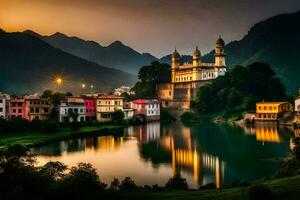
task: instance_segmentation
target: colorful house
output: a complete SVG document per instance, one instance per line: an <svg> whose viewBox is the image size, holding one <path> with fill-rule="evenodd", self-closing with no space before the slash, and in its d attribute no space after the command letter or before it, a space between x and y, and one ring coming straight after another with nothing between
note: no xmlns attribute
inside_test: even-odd
<svg viewBox="0 0 300 200"><path fill-rule="evenodd" d="M298 113L300 113L300 88L299 91L299 95L295 100L295 111Z"/></svg>
<svg viewBox="0 0 300 200"><path fill-rule="evenodd" d="M49 99L38 97L40 96L28 96L26 97L25 98L25 110L27 111L25 119L31 121L34 119L44 120L48 119L49 116L53 107L51 102Z"/></svg>
<svg viewBox="0 0 300 200"><path fill-rule="evenodd" d="M293 105L287 102L258 102L256 105L256 109L255 120L258 121L276 121L284 116L284 114L288 114L292 112L293 110Z"/></svg>
<svg viewBox="0 0 300 200"><path fill-rule="evenodd" d="M13 119L18 117L26 119L28 118L28 113L29 111L27 106L26 108L26 104L25 99L21 98L17 98L15 99L11 99L8 101L7 102L7 118L9 119Z"/></svg>
<svg viewBox="0 0 300 200"><path fill-rule="evenodd" d="M91 121L96 120L96 99L92 97L89 97L85 96L83 97L84 101L84 112L86 119L86 121Z"/></svg>
<svg viewBox="0 0 300 200"><path fill-rule="evenodd" d="M74 112L76 116L77 114L77 119L75 119L79 122L83 122L86 120L85 117L85 103L83 98L79 97L70 97L65 100L61 102L62 103L58 106L59 114L59 121L62 122L69 122L73 121L73 120L72 116Z"/></svg>
<svg viewBox="0 0 300 200"><path fill-rule="evenodd" d="M147 121L155 120L159 120L160 118L160 104L158 100L154 99L152 100L138 99L131 102L133 103L134 115L140 115L144 116Z"/></svg>
<svg viewBox="0 0 300 200"><path fill-rule="evenodd" d="M6 119L6 113L7 115L6 110L6 105L7 97L5 95L1 94L0 95L0 118Z"/></svg>
<svg viewBox="0 0 300 200"><path fill-rule="evenodd" d="M100 95L102 96L98 96L96 102L96 117L98 121L102 122L106 122L111 121L111 114L115 111L119 110L123 111L123 97L114 95Z"/></svg>

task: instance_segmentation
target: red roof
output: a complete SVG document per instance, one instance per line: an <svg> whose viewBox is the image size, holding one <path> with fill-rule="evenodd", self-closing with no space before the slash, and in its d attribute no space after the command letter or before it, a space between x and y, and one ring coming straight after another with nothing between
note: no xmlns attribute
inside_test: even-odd
<svg viewBox="0 0 300 200"><path fill-rule="evenodd" d="M138 100L134 100L133 103L136 104L148 104L148 100L142 99L136 99Z"/></svg>

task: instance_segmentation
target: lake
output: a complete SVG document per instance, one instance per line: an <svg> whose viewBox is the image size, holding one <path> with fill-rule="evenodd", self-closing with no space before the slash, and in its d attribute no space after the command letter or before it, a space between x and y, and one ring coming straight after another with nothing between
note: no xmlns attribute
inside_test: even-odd
<svg viewBox="0 0 300 200"><path fill-rule="evenodd" d="M282 163L282 159L290 154L289 143L290 139L294 134L292 129L287 127L278 127L273 124L263 124L252 127L224 124L203 123L195 125L186 126L179 122L164 125L158 122L154 122L143 125L125 128L123 132L113 135L90 137L67 140L34 148L30 151L37 156L37 165L42 165L50 161L60 161L66 164L70 167L75 165L80 162L90 163L96 168L101 180L109 185L114 177L121 179L129 175L139 185L152 185L154 184L163 185L175 174L180 173L183 177L187 179L188 184L192 189L210 183L215 183L217 187L229 186L235 181L240 180L251 181L266 177L272 176L280 167Z"/></svg>

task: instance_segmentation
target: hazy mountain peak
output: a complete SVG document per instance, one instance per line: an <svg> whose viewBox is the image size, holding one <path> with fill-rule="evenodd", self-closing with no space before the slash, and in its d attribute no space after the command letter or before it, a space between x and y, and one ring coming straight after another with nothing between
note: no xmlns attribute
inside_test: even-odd
<svg viewBox="0 0 300 200"><path fill-rule="evenodd" d="M125 46L127 45L124 45L121 41L117 40L118 41L115 41L108 46L109 47L114 47Z"/></svg>
<svg viewBox="0 0 300 200"><path fill-rule="evenodd" d="M53 34L48 37L59 37L68 38L68 36L60 32L57 32Z"/></svg>
<svg viewBox="0 0 300 200"><path fill-rule="evenodd" d="M41 38L41 35L29 29L28 29L24 31L23 32L23 33L31 35L39 38L40 36Z"/></svg>

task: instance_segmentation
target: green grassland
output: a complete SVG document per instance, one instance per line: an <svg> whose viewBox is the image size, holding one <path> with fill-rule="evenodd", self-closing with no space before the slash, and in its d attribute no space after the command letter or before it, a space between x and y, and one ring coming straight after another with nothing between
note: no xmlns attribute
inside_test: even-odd
<svg viewBox="0 0 300 200"><path fill-rule="evenodd" d="M121 199L141 199L145 200L149 199L158 200L248 200L249 198L248 192L250 187L241 187L239 188L217 189L208 189L196 191L183 191L161 192L139 192L135 191L131 192L121 192L120 195ZM262 183L269 187L272 192L272 200L280 200L284 199L289 200L299 200L300 198L299 191L300 193L300 175L296 176L285 178L271 180L263 182Z"/></svg>

